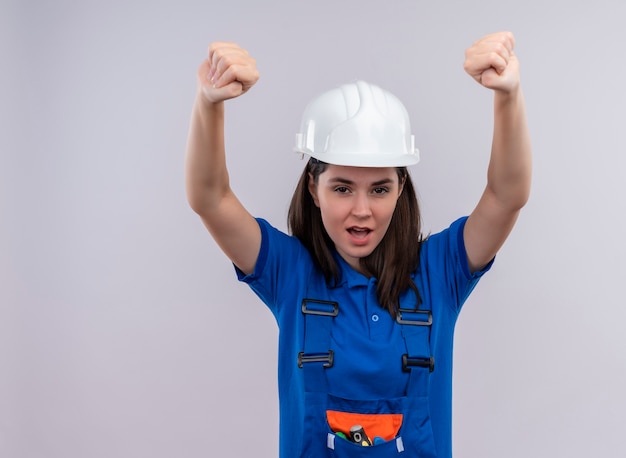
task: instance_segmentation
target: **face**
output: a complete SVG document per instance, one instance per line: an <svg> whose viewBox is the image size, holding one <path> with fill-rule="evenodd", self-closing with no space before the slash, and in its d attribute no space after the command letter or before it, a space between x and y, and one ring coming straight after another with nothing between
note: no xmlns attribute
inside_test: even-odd
<svg viewBox="0 0 626 458"><path fill-rule="evenodd" d="M351 167L329 165L319 177L316 184L310 176L309 189L315 203L320 209L324 227L334 243L339 255L351 265L355 270L360 271L359 259L368 256L379 244L387 231L399 197L403 190L396 169L392 167L383 168Z"/></svg>

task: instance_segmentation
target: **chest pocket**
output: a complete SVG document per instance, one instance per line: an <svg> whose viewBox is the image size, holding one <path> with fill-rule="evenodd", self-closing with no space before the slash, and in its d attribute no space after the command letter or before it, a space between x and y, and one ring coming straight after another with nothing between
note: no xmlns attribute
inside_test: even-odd
<svg viewBox="0 0 626 458"><path fill-rule="evenodd" d="M430 332L432 325L432 312L425 309L399 309L395 323L400 326L406 350L403 354L389 355L389 359L397 358L398 366L410 374L405 396L388 399L344 399L329 394L326 372L333 370L334 360L331 335L334 320L341 320L341 308L339 303L328 300L306 298L302 301L301 308L304 319L304 349L298 353L297 365L303 371L305 395L305 413L301 456L314 458L327 457L347 458L356 457L390 457L398 455L408 457L435 458L436 454L428 401L430 375L436 366L430 347ZM347 379L344 383L355 383Z"/></svg>

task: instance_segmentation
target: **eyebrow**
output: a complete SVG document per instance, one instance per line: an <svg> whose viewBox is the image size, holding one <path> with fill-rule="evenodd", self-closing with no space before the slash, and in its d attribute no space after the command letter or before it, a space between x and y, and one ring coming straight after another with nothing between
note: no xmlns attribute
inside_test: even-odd
<svg viewBox="0 0 626 458"><path fill-rule="evenodd" d="M354 181L350 180L346 178L338 177L334 177L329 180L329 183L333 184L337 184L337 183L341 184L354 185ZM389 178L387 178L371 183L371 186L379 186L388 184L393 183L393 180Z"/></svg>

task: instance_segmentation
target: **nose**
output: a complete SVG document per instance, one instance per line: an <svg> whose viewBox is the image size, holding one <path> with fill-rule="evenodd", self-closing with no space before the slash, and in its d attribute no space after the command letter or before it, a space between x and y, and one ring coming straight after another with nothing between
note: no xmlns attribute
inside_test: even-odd
<svg viewBox="0 0 626 458"><path fill-rule="evenodd" d="M353 215L359 218L366 218L372 215L369 199L367 195L358 193L355 197L354 204L352 210Z"/></svg>

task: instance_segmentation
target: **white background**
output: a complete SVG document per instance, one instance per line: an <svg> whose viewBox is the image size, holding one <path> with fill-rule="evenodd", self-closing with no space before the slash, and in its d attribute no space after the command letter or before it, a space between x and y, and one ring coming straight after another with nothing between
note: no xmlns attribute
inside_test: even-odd
<svg viewBox="0 0 626 458"><path fill-rule="evenodd" d="M183 173L184 152L197 68L211 40L237 41L257 58L262 80L249 94L227 105L227 143L233 187L250 211L285 230L287 204L303 164L291 150L304 105L319 92L360 77L394 92L407 106L423 161L412 171L419 192L426 231L437 231L472 209L483 188L491 135L491 94L462 72L463 52L478 36L505 28L515 32L535 154L533 195L492 271L484 278L462 312L456 335L454 393L454 446L456 458L620 456L626 447L626 314L621 291L625 281L625 152L626 60L624 56L626 6L618 0L433 1L417 0L216 1L182 0L35 1L2 0L0 26L0 454L1 458L277 457L276 326L270 313L235 276L232 268L186 203Z"/></svg>

